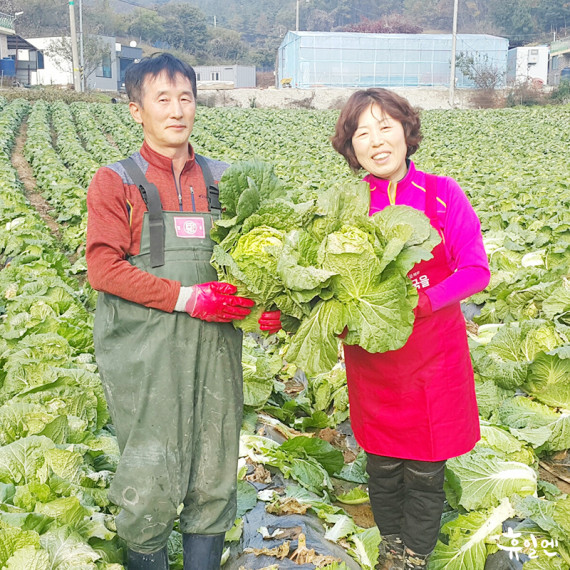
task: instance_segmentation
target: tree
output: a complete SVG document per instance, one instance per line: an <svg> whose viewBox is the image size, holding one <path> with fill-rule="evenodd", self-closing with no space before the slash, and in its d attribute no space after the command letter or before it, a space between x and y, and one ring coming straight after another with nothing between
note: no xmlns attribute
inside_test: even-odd
<svg viewBox="0 0 570 570"><path fill-rule="evenodd" d="M110 65L115 59L111 46L100 38L93 36L87 36L84 38L83 49L84 57L83 76L86 81L105 61ZM73 68L73 62L71 40L69 37L61 37L51 41L45 52L49 57L54 58L55 65L63 72L72 72Z"/></svg>
<svg viewBox="0 0 570 570"><path fill-rule="evenodd" d="M453 0L405 0L404 5L404 14L409 15L413 22L421 26L425 29L444 31L451 31L453 18Z"/></svg>
<svg viewBox="0 0 570 570"><path fill-rule="evenodd" d="M494 22L511 41L511 44L519 45L536 33L536 25L532 13L532 9L531 0L501 0L503 1L492 4L491 12L491 16Z"/></svg>
<svg viewBox="0 0 570 570"><path fill-rule="evenodd" d="M456 65L463 75L472 80L478 89L489 90L494 90L504 82L504 73L498 69L498 67L490 62L487 55L482 56L478 54L469 54L462 52L456 56Z"/></svg>
<svg viewBox="0 0 570 570"><path fill-rule="evenodd" d="M223 63L240 63L247 58L249 51L248 45L242 41L239 33L225 28L216 27L211 32L212 37L207 44L207 52L209 56Z"/></svg>
<svg viewBox="0 0 570 570"><path fill-rule="evenodd" d="M128 18L117 13L110 4L110 0L98 0L95 4L83 1L83 11L84 27L89 33L94 34L110 36L123 35L127 32ZM75 5L79 3L76 0ZM76 7L76 13L78 12Z"/></svg>
<svg viewBox="0 0 570 570"><path fill-rule="evenodd" d="M139 9L141 10L137 10L128 27L129 34L139 38L140 41L145 41L152 44L162 39L165 34L165 19L155 11L145 10Z"/></svg>
<svg viewBox="0 0 570 570"><path fill-rule="evenodd" d="M414 24L410 23L407 19L400 15L396 14L390 14L379 20L373 21L364 18L357 24L351 24L340 29L340 31L364 33L403 33L416 34L422 32L422 28Z"/></svg>
<svg viewBox="0 0 570 570"><path fill-rule="evenodd" d="M567 0L540 0L537 10L543 31L550 31L553 29L557 30L562 28L566 28L570 26L570 2Z"/></svg>
<svg viewBox="0 0 570 570"><path fill-rule="evenodd" d="M205 16L201 10L193 6L186 4L168 4L162 10L164 21L164 40L172 47L187 50L191 55L196 55L204 52L208 38L208 34Z"/></svg>
<svg viewBox="0 0 570 570"><path fill-rule="evenodd" d="M15 24L18 33L25 37L45 37L51 35L55 35L59 36L63 33L68 32L69 28L68 2L63 2L60 0L14 0L6 4L4 9L0 10L10 14L20 11L24 12L16 18Z"/></svg>
<svg viewBox="0 0 570 570"><path fill-rule="evenodd" d="M307 26L309 30L316 31L323 31L328 32L333 28L334 22L334 16L329 12L323 10L317 9L312 9L307 20Z"/></svg>

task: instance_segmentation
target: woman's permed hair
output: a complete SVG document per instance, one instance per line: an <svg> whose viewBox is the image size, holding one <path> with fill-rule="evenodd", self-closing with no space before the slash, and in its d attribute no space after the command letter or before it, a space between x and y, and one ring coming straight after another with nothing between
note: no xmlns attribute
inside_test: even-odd
<svg viewBox="0 0 570 570"><path fill-rule="evenodd" d="M156 53L150 56L142 58L139 62L129 65L126 70L125 77L125 87L129 100L138 104L142 104L144 83L148 77L154 78L164 72L166 73L170 80L174 82L176 75L181 75L187 78L191 84L194 97L196 100L197 92L196 73L192 67L169 53Z"/></svg>
<svg viewBox="0 0 570 570"><path fill-rule="evenodd" d="M406 159L415 153L418 148L422 138L419 112L411 106L406 99L391 91L383 88L371 88L353 93L342 109L336 124L335 133L331 140L334 149L344 157L353 171L358 172L361 168L355 154L352 142L352 138L358 127L358 123L361 115L368 107L377 104L383 113L387 114L402 124L407 145Z"/></svg>

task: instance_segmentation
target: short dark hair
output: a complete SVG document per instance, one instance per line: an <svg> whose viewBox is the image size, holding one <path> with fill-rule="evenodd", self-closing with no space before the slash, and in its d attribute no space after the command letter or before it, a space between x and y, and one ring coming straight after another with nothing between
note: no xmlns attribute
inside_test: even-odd
<svg viewBox="0 0 570 570"><path fill-rule="evenodd" d="M419 112L411 106L408 100L389 90L382 88L372 88L364 90L360 90L352 94L342 109L335 127L335 133L331 140L334 149L345 157L351 169L356 172L362 168L356 157L351 139L358 127L358 122L361 115L371 105L377 104L383 111L402 124L407 145L406 159L417 151L422 138Z"/></svg>
<svg viewBox="0 0 570 570"><path fill-rule="evenodd" d="M193 67L168 53L155 53L150 56L142 58L139 62L129 65L126 70L125 77L125 88L130 101L140 104L142 103L144 82L148 76L155 78L163 72L165 72L172 82L175 80L175 76L179 74L185 77L191 82L193 94L195 99L197 94L196 74Z"/></svg>

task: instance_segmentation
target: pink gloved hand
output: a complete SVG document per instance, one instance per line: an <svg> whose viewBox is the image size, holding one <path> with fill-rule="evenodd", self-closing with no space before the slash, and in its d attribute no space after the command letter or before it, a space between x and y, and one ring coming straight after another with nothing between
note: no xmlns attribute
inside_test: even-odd
<svg viewBox="0 0 570 570"><path fill-rule="evenodd" d="M431 315L433 311L432 310L431 302L427 294L419 289L418 294L418 304L413 310L415 318L419 318Z"/></svg>
<svg viewBox="0 0 570 570"><path fill-rule="evenodd" d="M260 326L260 330L269 332L271 334L277 333L278 331L282 329L281 316L281 310L276 310L274 311L269 311L263 312L258 320Z"/></svg>
<svg viewBox="0 0 570 570"><path fill-rule="evenodd" d="M235 286L231 284L222 282L206 282L208 283L199 284L192 286L191 294L186 304L185 309L190 316L209 322L230 322L233 320L242 320L250 313L250 309L255 304L252 300L234 295L237 290Z"/></svg>

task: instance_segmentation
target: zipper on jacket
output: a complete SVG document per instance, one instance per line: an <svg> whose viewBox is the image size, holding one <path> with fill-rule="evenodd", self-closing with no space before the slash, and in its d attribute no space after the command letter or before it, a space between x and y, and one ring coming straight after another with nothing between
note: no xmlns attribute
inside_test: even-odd
<svg viewBox="0 0 570 570"><path fill-rule="evenodd" d="M190 186L191 197L192 209L194 211L196 211L195 199L193 186Z"/></svg>
<svg viewBox="0 0 570 570"><path fill-rule="evenodd" d="M183 206L182 195L180 187L180 179L176 177L174 170L173 165L171 165L171 169L173 176L178 197L179 211L183 211ZM192 203L194 203L194 201L192 198Z"/></svg>
<svg viewBox="0 0 570 570"><path fill-rule="evenodd" d="M394 182L390 181L387 190L390 205L395 205L396 203L397 182Z"/></svg>

